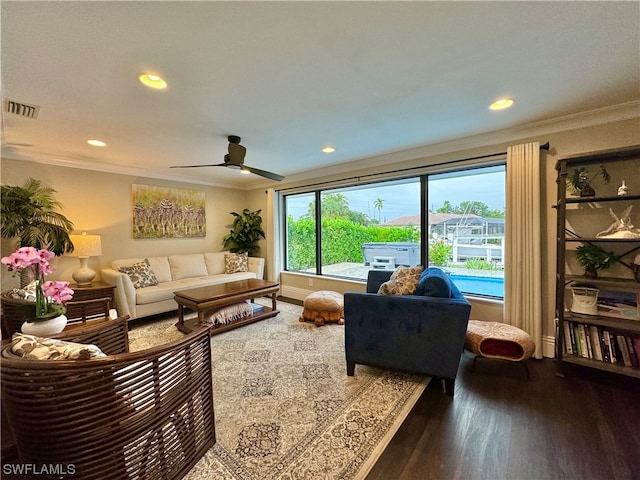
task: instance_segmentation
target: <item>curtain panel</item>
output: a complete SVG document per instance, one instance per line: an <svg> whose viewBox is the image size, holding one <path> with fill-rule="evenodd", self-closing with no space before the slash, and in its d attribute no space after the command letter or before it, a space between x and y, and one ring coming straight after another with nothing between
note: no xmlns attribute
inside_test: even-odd
<svg viewBox="0 0 640 480"><path fill-rule="evenodd" d="M542 359L542 297L541 284L542 280L541 237L541 182L540 151L539 142L510 146L507 151L506 184L506 194L505 263L505 281L504 314L505 323L518 327L530 334L536 344L534 358Z"/></svg>

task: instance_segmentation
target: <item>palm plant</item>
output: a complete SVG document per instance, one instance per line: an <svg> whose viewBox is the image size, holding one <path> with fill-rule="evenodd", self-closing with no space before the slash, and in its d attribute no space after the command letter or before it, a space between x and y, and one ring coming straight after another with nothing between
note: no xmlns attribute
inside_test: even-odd
<svg viewBox="0 0 640 480"><path fill-rule="evenodd" d="M41 181L29 177L22 186L10 186L2 185L1 190L1 237L8 239L18 237L18 247L30 246L39 249L45 249L54 252L57 256L72 252L74 247L69 235L73 228L73 223L54 209L63 207L54 197L55 190L50 187L43 185Z"/></svg>

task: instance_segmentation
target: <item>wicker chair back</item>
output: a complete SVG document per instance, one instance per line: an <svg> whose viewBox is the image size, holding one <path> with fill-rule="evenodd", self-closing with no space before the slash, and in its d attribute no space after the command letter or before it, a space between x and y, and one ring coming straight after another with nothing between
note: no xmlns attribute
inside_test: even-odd
<svg viewBox="0 0 640 480"><path fill-rule="evenodd" d="M73 469L77 478L102 480L127 478L144 479L181 479L215 442L210 341L208 329L200 329L177 341L138 352L124 353L88 360L41 361L24 359L13 354L8 344L3 347L1 369L2 405L14 434L21 462L65 465Z"/></svg>

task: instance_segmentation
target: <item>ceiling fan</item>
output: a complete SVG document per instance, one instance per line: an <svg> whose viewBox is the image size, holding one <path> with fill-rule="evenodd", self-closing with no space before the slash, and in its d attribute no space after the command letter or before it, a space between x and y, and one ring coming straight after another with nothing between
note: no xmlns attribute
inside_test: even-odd
<svg viewBox="0 0 640 480"><path fill-rule="evenodd" d="M224 157L224 163L203 165L190 165L172 166L169 168L193 168L219 166L234 168L246 172L252 173L273 180L280 181L284 179L284 176L271 172L244 165L244 158L246 154L246 149L244 146L240 145L241 137L235 135L231 135L227 137L229 142L228 153Z"/></svg>

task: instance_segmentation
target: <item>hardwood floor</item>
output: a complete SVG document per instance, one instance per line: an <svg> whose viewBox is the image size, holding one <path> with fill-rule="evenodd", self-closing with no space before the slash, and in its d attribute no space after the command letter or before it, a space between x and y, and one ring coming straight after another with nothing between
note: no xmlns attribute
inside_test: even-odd
<svg viewBox="0 0 640 480"><path fill-rule="evenodd" d="M532 380L527 381L524 369L518 364L479 358L473 371L473 355L464 353L458 375L454 399L445 396L439 382L433 380L369 474L366 480L487 479L605 479L609 480L640 479L640 382L636 379L600 374L589 369L572 368L563 379L555 376L555 362L550 359L528 361Z"/></svg>

